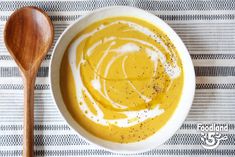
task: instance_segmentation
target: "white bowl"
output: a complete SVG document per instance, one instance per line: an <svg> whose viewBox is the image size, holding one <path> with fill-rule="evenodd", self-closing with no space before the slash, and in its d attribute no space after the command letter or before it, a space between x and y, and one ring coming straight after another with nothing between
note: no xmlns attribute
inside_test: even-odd
<svg viewBox="0 0 235 157"><path fill-rule="evenodd" d="M51 91L55 102L60 112L69 125L80 135L85 139L91 143L95 144L113 152L124 153L134 153L143 152L155 148L160 145L167 141L180 127L184 121L190 109L193 100L195 89L195 75L193 65L189 54L185 46L182 41L172 28L159 18L156 16L143 10L131 7L117 6L111 7L103 8L96 10L83 17L78 19L65 30L60 37L57 42L54 49L50 65L50 75ZM116 16L126 16L139 18L149 22L157 26L163 30L174 44L175 45L183 64L184 72L184 82L182 94L181 98L179 102L178 106L171 117L163 127L157 132L153 135L146 139L142 141L133 143L123 144L112 142L98 138L91 134L79 125L72 117L66 108L60 91L60 76L59 78L61 60L68 45L78 32L85 28L89 25L97 21L101 20L105 18L115 17Z"/></svg>

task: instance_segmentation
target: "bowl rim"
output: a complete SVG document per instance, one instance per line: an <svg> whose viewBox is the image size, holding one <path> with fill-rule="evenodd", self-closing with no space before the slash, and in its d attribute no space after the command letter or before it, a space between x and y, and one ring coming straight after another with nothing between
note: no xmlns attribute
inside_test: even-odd
<svg viewBox="0 0 235 157"><path fill-rule="evenodd" d="M155 15L144 10L138 8L127 6L108 6L110 7L105 7L94 10L85 15L84 15L73 22L65 29L56 42L51 55L51 58L49 66L49 75L50 91L52 95L53 101L56 105L56 107L59 112L71 129L79 135L79 137L90 143L95 145L99 148L103 148L111 152L116 153L122 153L129 154L146 152L158 147L171 138L181 126L185 120L189 112L192 105L193 99L194 97L196 84L195 83L195 72L193 67L193 63L191 59L188 51L185 45L181 39L175 31L165 22L161 19ZM185 87L185 81L189 81L191 84L191 90L187 90L188 97L187 106L183 106L186 107L182 113L181 111L181 116L175 125L174 130L170 130L170 133L167 133L166 137L159 143L154 145L150 145L148 148L137 150L124 150L111 149L111 148L101 144L99 144L91 140L90 138L86 137L78 131L78 129L74 127L71 121L71 118L69 121L65 114L62 110L61 107L61 103L58 102L56 98L56 91L54 91L53 82L54 81L52 78L53 74L52 72L54 59L56 54L57 47L64 36L68 33L71 28L82 20L90 16L100 12L108 10L112 10L113 9L130 9L138 11L149 16L155 16L154 18L159 21L163 23L171 32L176 39L175 40L181 45L184 50L184 54L187 59L188 64L187 66L183 65L184 70L184 79L186 74L185 71L185 67L187 67L189 73L190 71L191 75L191 80L184 80L184 86L183 91ZM182 105L183 90L178 105L174 112L168 120L159 130L162 130L162 128L165 128L172 119L176 112L180 112L179 109L181 103ZM132 143L122 144L102 139L99 138L91 134L94 138L98 138L102 141L123 145L129 145ZM181 59L182 59L182 54L179 51L179 55ZM163 30L168 36L169 38L169 34ZM148 139L153 137L153 136L153 135L147 138ZM162 29L159 25L158 28ZM87 130L86 133L90 134ZM111 18L113 16L111 16L107 18ZM183 60L182 60L182 64L183 64ZM174 41L173 44L175 45ZM146 138L145 140L142 141L146 141Z"/></svg>

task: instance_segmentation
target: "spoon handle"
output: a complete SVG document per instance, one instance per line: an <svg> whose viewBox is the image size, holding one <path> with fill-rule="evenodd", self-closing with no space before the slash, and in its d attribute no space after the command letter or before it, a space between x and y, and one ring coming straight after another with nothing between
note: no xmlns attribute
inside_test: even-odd
<svg viewBox="0 0 235 157"><path fill-rule="evenodd" d="M24 118L23 143L23 157L33 157L34 155L34 91L35 77L33 77L30 75L25 75L24 80Z"/></svg>

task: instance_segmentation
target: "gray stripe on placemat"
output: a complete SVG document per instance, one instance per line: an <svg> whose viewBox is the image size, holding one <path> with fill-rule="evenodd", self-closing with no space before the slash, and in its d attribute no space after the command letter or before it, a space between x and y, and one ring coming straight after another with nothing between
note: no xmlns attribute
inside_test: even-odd
<svg viewBox="0 0 235 157"><path fill-rule="evenodd" d="M71 145L89 145L86 141L81 139L78 135L71 134L67 135L66 134L64 135L34 135L34 144L37 146L43 146L41 145L48 146L55 146L66 145L64 146ZM203 143L200 139L201 135L199 134L174 134L166 143L165 141L165 145L199 145ZM0 146L19 146L23 144L22 139L23 139L23 135L0 135L0 142L1 140ZM233 145L235 142L235 135L233 134L221 134L228 137L228 139L220 142L220 145Z"/></svg>
<svg viewBox="0 0 235 157"><path fill-rule="evenodd" d="M46 124L42 125L35 125L34 128L35 131L60 131L71 130L69 126L68 125L64 125L54 124L55 125L49 124ZM0 131L16 131L21 130L23 129L23 125L11 124L7 125L0 125ZM182 124L182 127L181 125L180 130L196 130L197 128L197 124L194 124L188 123L186 124ZM228 129L231 130L235 130L235 124L228 124ZM221 123L215 123L219 125L225 124L220 122Z"/></svg>
<svg viewBox="0 0 235 157"><path fill-rule="evenodd" d="M23 6L27 5L31 5L41 7L45 10L48 11L86 11L96 9L102 7L116 5L126 5L138 7L147 10L159 10L164 11L168 10L173 11L200 10L234 10L235 8L235 2L232 0L171 0L159 1L149 0L145 2L144 2L140 0L131 0L133 1L127 0L90 0L86 1L45 1L47 2L41 1L27 1L29 2L21 1L2 1L0 4L1 11L11 11Z"/></svg>
<svg viewBox="0 0 235 157"><path fill-rule="evenodd" d="M203 60L214 59L212 60L225 59L235 59L235 54L190 54L191 58L194 60L199 60L199 59Z"/></svg>
<svg viewBox="0 0 235 157"><path fill-rule="evenodd" d="M206 54L190 54L191 58L194 60L200 60L207 59L205 60L211 59L215 60L220 59L235 59L235 54L208 54L204 53ZM9 55L0 55L0 60L5 61L12 60L12 57ZM49 54L43 59L45 60L49 60L51 59L51 55Z"/></svg>
<svg viewBox="0 0 235 157"><path fill-rule="evenodd" d="M11 60L13 60L11 56L9 55L0 55L0 60L6 61ZM46 54L46 58L45 56L44 60L50 60L51 56L49 53L47 56Z"/></svg>
<svg viewBox="0 0 235 157"><path fill-rule="evenodd" d="M192 20L233 20L235 19L235 15L234 14L230 14L214 15L208 15L200 14L202 15L195 14L197 15L157 15L163 20L176 21L180 21L187 20L185 21ZM77 20L80 16L81 15L60 15L56 16L50 16L50 19L53 21L73 21ZM0 21L6 21L8 18L8 16L0 16Z"/></svg>
<svg viewBox="0 0 235 157"><path fill-rule="evenodd" d="M235 76L235 67L233 66L225 67L227 66L220 66L216 67L212 66L206 67L208 66L204 67L200 66L201 67L195 66L197 67L194 67L196 75L197 76ZM19 70L17 67L0 67L0 77L21 77ZM40 67L37 74L37 77L48 77L49 67Z"/></svg>
<svg viewBox="0 0 235 157"><path fill-rule="evenodd" d="M215 149L211 150L207 149L156 149L146 152L132 155L211 155L226 155L226 156L230 155L235 155L235 150L229 149ZM112 153L108 151L101 149L85 149L83 150L36 150L34 154L37 156L80 156L99 155L105 156L108 155L119 155L132 156L129 154L122 154ZM22 150L2 150L4 151L0 151L0 155L1 153L3 157L18 156L22 156Z"/></svg>
<svg viewBox="0 0 235 157"><path fill-rule="evenodd" d="M0 89L3 90L1 89L8 90L23 90L23 84L0 84ZM37 90L49 90L50 89L50 85L48 84L36 84L34 89Z"/></svg>
<svg viewBox="0 0 235 157"><path fill-rule="evenodd" d="M0 67L0 77L21 77L21 75L19 71L18 67ZM48 67L40 67L37 74L37 77L48 77L48 73L49 69Z"/></svg>
<svg viewBox="0 0 235 157"><path fill-rule="evenodd" d="M196 84L196 89L235 89L235 83L231 83L225 84L226 83L219 84L211 83L213 84L205 83L207 84L203 84L199 83L201 84ZM21 84L0 84L0 90L21 90L23 89L23 85ZM50 85L48 84L36 84L35 86L35 90L48 90L50 89Z"/></svg>

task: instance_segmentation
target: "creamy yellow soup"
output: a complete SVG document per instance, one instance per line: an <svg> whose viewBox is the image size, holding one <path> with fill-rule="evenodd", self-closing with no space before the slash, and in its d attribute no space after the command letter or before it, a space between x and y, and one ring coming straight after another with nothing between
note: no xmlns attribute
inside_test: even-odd
<svg viewBox="0 0 235 157"><path fill-rule="evenodd" d="M179 102L181 95L184 81L182 76L184 75L181 61L178 52L163 30L160 29L152 24L140 19L129 17L116 17L102 20L90 25L80 32L76 36L70 43L63 57L60 69L60 81L61 91L65 105L75 120L90 133L98 137L103 139L120 143L124 143L137 142L145 139L156 133L167 122L174 112Z"/></svg>

